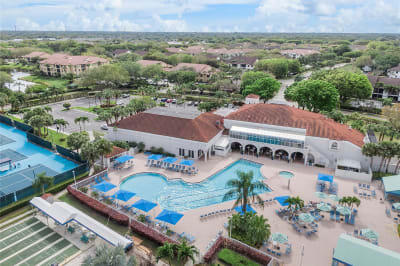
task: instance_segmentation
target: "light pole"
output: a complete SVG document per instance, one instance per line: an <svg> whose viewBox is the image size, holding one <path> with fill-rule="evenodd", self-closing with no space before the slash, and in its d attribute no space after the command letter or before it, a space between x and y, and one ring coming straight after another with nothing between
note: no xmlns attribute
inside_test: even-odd
<svg viewBox="0 0 400 266"><path fill-rule="evenodd" d="M303 259L304 253L304 245L302 246L301 257L300 266L302 266Z"/></svg>
<svg viewBox="0 0 400 266"><path fill-rule="evenodd" d="M77 189L76 179L75 175L75 171L74 170L72 171L75 185L75 189Z"/></svg>

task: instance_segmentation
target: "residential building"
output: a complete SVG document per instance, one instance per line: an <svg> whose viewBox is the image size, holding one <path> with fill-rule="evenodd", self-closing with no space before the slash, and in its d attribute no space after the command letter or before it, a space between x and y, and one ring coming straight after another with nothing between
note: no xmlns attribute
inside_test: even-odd
<svg viewBox="0 0 400 266"><path fill-rule="evenodd" d="M394 102L399 102L400 100L400 78L394 78L382 76L368 75L368 78L370 82L374 89L372 94L372 98L375 99L379 99L392 98Z"/></svg>
<svg viewBox="0 0 400 266"><path fill-rule="evenodd" d="M284 105L255 103L245 105L236 111L231 112L224 117L213 113L200 113L195 111L185 110L189 113L174 112L166 108L155 108L147 111L124 119L115 125L117 129L109 132L107 139L144 142L147 148L153 147L160 147L169 152L181 157L187 156L194 159L207 158L211 155L226 155L230 150L253 155L285 160L334 169L337 176L367 182L371 182L372 174L369 165L369 159L363 156L361 150L364 143L370 141L362 133L347 126L336 122L320 114L315 113Z"/></svg>
<svg viewBox="0 0 400 266"><path fill-rule="evenodd" d="M188 69L192 70L197 73L197 80L201 82L208 82L210 78L215 72L216 70L214 69L210 66L206 64L183 63L182 63L179 63L179 64L171 68L167 69L167 71L178 71Z"/></svg>
<svg viewBox="0 0 400 266"><path fill-rule="evenodd" d="M321 53L317 50L311 49L292 49L288 50L281 50L280 52L281 54L289 57L295 59L297 59L304 56L308 56L313 54L317 54Z"/></svg>
<svg viewBox="0 0 400 266"><path fill-rule="evenodd" d="M43 74L50 76L62 76L71 73L77 76L79 76L83 73L88 70L108 63L108 60L103 58L91 56L72 56L65 54L53 54L44 60L40 61L40 69Z"/></svg>
<svg viewBox="0 0 400 266"><path fill-rule="evenodd" d="M162 61L156 60L139 60L136 62L142 66L142 67L146 67L152 65L159 65L163 68L171 68L172 66Z"/></svg>
<svg viewBox="0 0 400 266"><path fill-rule="evenodd" d="M132 52L128 49L117 49L115 50L114 50L112 54L114 56L112 57L117 57L122 55L124 54L128 54Z"/></svg>
<svg viewBox="0 0 400 266"><path fill-rule="evenodd" d="M259 60L255 57L242 56L238 56L236 57L232 57L223 61L229 65L230 67L237 68L243 70L250 70L254 69L255 63Z"/></svg>
<svg viewBox="0 0 400 266"><path fill-rule="evenodd" d="M398 66L391 68L387 70L387 76L391 78L395 78L400 79L400 63Z"/></svg>
<svg viewBox="0 0 400 266"><path fill-rule="evenodd" d="M250 94L246 96L245 101L246 104L256 104L260 103L260 96L255 94Z"/></svg>
<svg viewBox="0 0 400 266"><path fill-rule="evenodd" d="M30 63L35 62L46 59L51 56L51 55L45 52L41 52L35 51L37 52L32 52L26 55L22 56L22 57Z"/></svg>
<svg viewBox="0 0 400 266"><path fill-rule="evenodd" d="M341 234L338 240L337 245L333 252L332 265L335 266L346 266L350 265L359 266L375 266L379 265L390 266L395 266L400 265L400 254L396 252L387 249L373 244L368 241L354 237L350 235L346 234Z"/></svg>

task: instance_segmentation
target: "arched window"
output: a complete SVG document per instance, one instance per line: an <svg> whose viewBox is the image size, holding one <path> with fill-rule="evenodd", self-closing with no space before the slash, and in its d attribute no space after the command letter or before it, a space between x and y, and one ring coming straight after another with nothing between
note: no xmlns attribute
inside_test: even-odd
<svg viewBox="0 0 400 266"><path fill-rule="evenodd" d="M336 142L332 142L330 148L330 149L334 150L338 150L338 143Z"/></svg>

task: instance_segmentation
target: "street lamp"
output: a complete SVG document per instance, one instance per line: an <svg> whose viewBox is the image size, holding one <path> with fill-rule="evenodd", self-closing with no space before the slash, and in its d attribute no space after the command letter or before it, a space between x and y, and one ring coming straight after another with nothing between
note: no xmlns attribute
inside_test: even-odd
<svg viewBox="0 0 400 266"><path fill-rule="evenodd" d="M75 175L75 171L74 170L72 171L75 185L75 189L77 189L76 179Z"/></svg>

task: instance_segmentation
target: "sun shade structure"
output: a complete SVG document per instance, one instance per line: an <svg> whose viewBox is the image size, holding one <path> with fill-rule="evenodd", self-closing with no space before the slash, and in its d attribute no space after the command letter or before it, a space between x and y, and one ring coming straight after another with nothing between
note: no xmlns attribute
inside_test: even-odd
<svg viewBox="0 0 400 266"><path fill-rule="evenodd" d="M319 173L318 176L318 180L325 181L332 183L333 181L333 176L331 175Z"/></svg>
<svg viewBox="0 0 400 266"><path fill-rule="evenodd" d="M392 176L382 177L382 181L384 186L385 196L386 197L389 195L400 197L400 175L394 175L396 176Z"/></svg>
<svg viewBox="0 0 400 266"><path fill-rule="evenodd" d="M153 202L142 199L140 199L140 200L131 205L133 207L137 209L141 210L145 212L147 212L153 209L157 204Z"/></svg>
<svg viewBox="0 0 400 266"><path fill-rule="evenodd" d="M290 197L288 196L281 196L273 198L277 201L278 201L281 206L288 206L289 204L290 203L285 203L285 201Z"/></svg>
<svg viewBox="0 0 400 266"><path fill-rule="evenodd" d="M318 198L323 199L327 198L328 196L328 195L322 192L315 192L315 194Z"/></svg>
<svg viewBox="0 0 400 266"><path fill-rule="evenodd" d="M278 233L273 233L271 236L271 240L274 241L275 241L281 244L284 244L288 242L288 239L287 235L286 235L282 233L276 232Z"/></svg>
<svg viewBox="0 0 400 266"><path fill-rule="evenodd" d="M183 160L179 163L182 165L191 166L194 164L194 161L192 160Z"/></svg>
<svg viewBox="0 0 400 266"><path fill-rule="evenodd" d="M243 215L244 214L242 206L238 206L234 208L235 211ZM256 211L249 205L247 205L246 208L246 212L256 213Z"/></svg>
<svg viewBox="0 0 400 266"><path fill-rule="evenodd" d="M162 155L158 154L153 154L149 156L148 159L149 160L160 160L162 157Z"/></svg>
<svg viewBox="0 0 400 266"><path fill-rule="evenodd" d="M300 214L299 215L299 219L304 222L306 223L310 223L314 221L316 219L309 213L302 213Z"/></svg>
<svg viewBox="0 0 400 266"><path fill-rule="evenodd" d="M64 202L56 202L52 204L43 199L39 197L34 197L30 202L32 205L48 216L62 225L64 225L72 221L76 222L87 229L91 231L106 241L114 246L122 245L126 250L133 245L132 241L126 238L115 232L106 226L102 224L75 208Z"/></svg>
<svg viewBox="0 0 400 266"><path fill-rule="evenodd" d="M368 228L364 228L366 229L361 229L362 236L363 236L370 240L378 240L379 235L378 234L378 233Z"/></svg>
<svg viewBox="0 0 400 266"><path fill-rule="evenodd" d="M347 207L339 205L338 207L337 205L336 211L340 213L342 215L350 215L351 213L351 209Z"/></svg>
<svg viewBox="0 0 400 266"><path fill-rule="evenodd" d="M326 211L327 212L331 210L332 208L330 205L324 202L320 202L322 203L317 204L317 208L322 211Z"/></svg>
<svg viewBox="0 0 400 266"><path fill-rule="evenodd" d="M133 156L129 155L124 155L122 156L121 156L115 159L116 162L120 163L124 163L134 158Z"/></svg>
<svg viewBox="0 0 400 266"><path fill-rule="evenodd" d="M399 210L400 210L400 203L395 203L392 205L394 209Z"/></svg>
<svg viewBox="0 0 400 266"><path fill-rule="evenodd" d="M164 159L163 158L163 162L172 164L176 162L178 160L176 158L172 157L168 157Z"/></svg>
<svg viewBox="0 0 400 266"><path fill-rule="evenodd" d="M164 209L156 218L157 219L161 221L163 221L173 225L177 225L175 224L185 215L176 212Z"/></svg>
<svg viewBox="0 0 400 266"><path fill-rule="evenodd" d="M137 194L129 191L123 190L119 190L113 195L112 196L113 198L124 201L125 202L130 201L128 200L132 198L132 197L136 195Z"/></svg>
<svg viewBox="0 0 400 266"><path fill-rule="evenodd" d="M340 197L336 196L338 195L331 194L327 196L329 197L328 198L332 200L337 202L338 201L340 200Z"/></svg>
<svg viewBox="0 0 400 266"><path fill-rule="evenodd" d="M110 183L106 181L104 181L98 184L93 186L93 188L102 192L106 192L110 190L115 188L116 187L115 185Z"/></svg>
<svg viewBox="0 0 400 266"><path fill-rule="evenodd" d="M349 235L345 234L341 234L338 241L336 248L334 249L333 260L344 264L345 265L351 265L374 266L379 265L392 266L396 266L400 265L400 253L395 252L373 244L367 241L353 237Z"/></svg>

